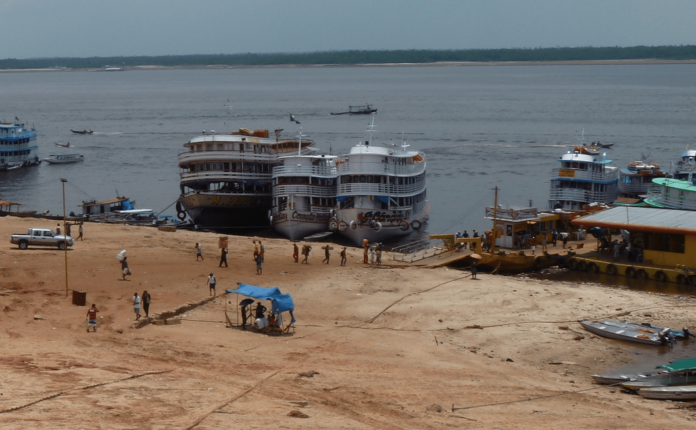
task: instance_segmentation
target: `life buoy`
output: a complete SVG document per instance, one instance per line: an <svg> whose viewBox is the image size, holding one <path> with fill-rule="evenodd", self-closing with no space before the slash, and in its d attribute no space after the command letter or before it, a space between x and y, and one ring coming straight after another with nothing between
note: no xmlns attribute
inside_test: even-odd
<svg viewBox="0 0 696 430"><path fill-rule="evenodd" d="M177 213L177 217L182 221L184 221L186 218L187 214L184 212L182 211Z"/></svg>
<svg viewBox="0 0 696 430"><path fill-rule="evenodd" d="M693 286L696 285L696 275L689 275L687 278L687 280L688 284Z"/></svg>
<svg viewBox="0 0 696 430"><path fill-rule="evenodd" d="M400 229L403 231L407 231L409 228L410 224L405 220L403 220L400 224Z"/></svg>
<svg viewBox="0 0 696 430"><path fill-rule="evenodd" d="M373 227L376 232L377 232L381 231L382 227L382 224L379 222L375 222Z"/></svg>
<svg viewBox="0 0 696 430"><path fill-rule="evenodd" d="M582 271L586 271L588 267L588 265L586 261L584 260L580 260L578 264L578 269Z"/></svg>
<svg viewBox="0 0 696 430"><path fill-rule="evenodd" d="M613 264L608 264L606 268L606 273L610 275L616 275L617 273L617 267Z"/></svg>
<svg viewBox="0 0 696 430"><path fill-rule="evenodd" d="M574 258L568 261L568 266L573 270L577 270L578 268L578 260Z"/></svg>
<svg viewBox="0 0 696 430"><path fill-rule="evenodd" d="M649 276L647 272L643 269L638 269L636 273L637 277L641 279L648 279Z"/></svg>
<svg viewBox="0 0 696 430"><path fill-rule="evenodd" d="M415 220L410 223L412 230L419 230L421 227L421 222L419 220Z"/></svg>
<svg viewBox="0 0 696 430"><path fill-rule="evenodd" d="M596 262L592 262L588 264L588 271L592 273L598 273L599 271L599 267Z"/></svg>
<svg viewBox="0 0 696 430"><path fill-rule="evenodd" d="M658 270L655 274L655 280L659 281L657 282L662 282L666 281L667 277L664 271Z"/></svg>
<svg viewBox="0 0 696 430"><path fill-rule="evenodd" d="M329 229L332 231L336 231L338 228L338 223L334 220L332 220L329 224Z"/></svg>
<svg viewBox="0 0 696 430"><path fill-rule="evenodd" d="M636 277L636 270L634 267L630 266L626 268L625 274L627 277L634 278Z"/></svg>
<svg viewBox="0 0 696 430"><path fill-rule="evenodd" d="M348 226L348 224L344 221L342 221L338 223L338 229L340 232L344 232L347 230Z"/></svg>
<svg viewBox="0 0 696 430"><path fill-rule="evenodd" d="M351 227L349 228L356 229L357 227L357 223L354 221L350 221L349 226Z"/></svg>
<svg viewBox="0 0 696 430"><path fill-rule="evenodd" d="M677 283L683 285L687 283L687 279L685 275L683 274L679 274L677 277Z"/></svg>

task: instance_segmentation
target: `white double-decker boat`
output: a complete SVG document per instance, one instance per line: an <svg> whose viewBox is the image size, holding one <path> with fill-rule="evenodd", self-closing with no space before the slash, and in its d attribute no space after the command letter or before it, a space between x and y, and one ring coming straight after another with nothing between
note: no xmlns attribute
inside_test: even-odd
<svg viewBox="0 0 696 430"><path fill-rule="evenodd" d="M314 152L312 140L280 139L278 129L275 138L269 138L267 130L256 130L241 129L229 134L216 134L210 132L192 139L183 146L189 150L178 155L181 194L177 203L178 218L183 219L188 215L196 225L213 228L234 228L267 226L271 208L272 190L271 183L273 167L280 164L280 157L298 152L302 155L308 155Z"/></svg>
<svg viewBox="0 0 696 430"><path fill-rule="evenodd" d="M284 164L273 168L272 176L273 196L271 216L271 223L275 230L291 240L298 240L316 233L327 231L332 211L336 203L336 187L337 181L336 156L330 155L295 155L280 158Z"/></svg>
<svg viewBox="0 0 696 430"><path fill-rule="evenodd" d="M558 159L561 164L560 168L554 169L551 184L549 203L549 208L573 211L582 211L584 206L591 203L601 203L610 204L616 200L618 193L618 170L600 149L595 146L578 146Z"/></svg>
<svg viewBox="0 0 696 430"><path fill-rule="evenodd" d="M424 152L408 151L405 143L399 148L371 146L374 127L374 116L369 128L370 140L363 142L352 148L349 154L341 157L336 162L338 174L337 205L328 228L338 231L356 244L361 245L364 238L372 242L381 242L399 237L420 229L426 218L428 209L426 191L426 160Z"/></svg>

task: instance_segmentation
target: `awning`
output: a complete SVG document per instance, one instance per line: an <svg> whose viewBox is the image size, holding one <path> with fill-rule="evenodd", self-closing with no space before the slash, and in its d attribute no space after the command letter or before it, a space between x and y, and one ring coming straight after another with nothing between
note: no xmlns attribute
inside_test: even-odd
<svg viewBox="0 0 696 430"><path fill-rule="evenodd" d="M233 293L240 294L262 300L268 300L272 301L272 313L290 311L294 311L294 303L290 294L283 294L277 287L267 288L254 286L240 283L238 289L234 290L226 290L227 293Z"/></svg>

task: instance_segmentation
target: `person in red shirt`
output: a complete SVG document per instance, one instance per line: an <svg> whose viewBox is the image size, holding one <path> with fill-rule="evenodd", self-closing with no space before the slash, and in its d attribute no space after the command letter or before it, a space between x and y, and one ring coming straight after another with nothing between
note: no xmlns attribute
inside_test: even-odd
<svg viewBox="0 0 696 430"><path fill-rule="evenodd" d="M89 329L90 327L94 328L94 332L98 331L97 330L97 313L100 311L97 309L95 304L92 304L92 307L87 311L88 325L87 331L89 334Z"/></svg>

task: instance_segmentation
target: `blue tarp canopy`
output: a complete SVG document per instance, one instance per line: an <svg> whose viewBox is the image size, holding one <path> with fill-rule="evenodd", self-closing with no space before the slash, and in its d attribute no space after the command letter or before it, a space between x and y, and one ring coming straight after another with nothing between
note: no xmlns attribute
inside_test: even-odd
<svg viewBox="0 0 696 430"><path fill-rule="evenodd" d="M387 204L389 203L389 196L375 196L376 199L381 202Z"/></svg>
<svg viewBox="0 0 696 430"><path fill-rule="evenodd" d="M283 294L277 287L267 288L259 287L240 283L238 289L234 290L226 290L227 293L235 293L240 294L257 299L272 301L272 313L290 311L294 311L294 303L290 294Z"/></svg>

